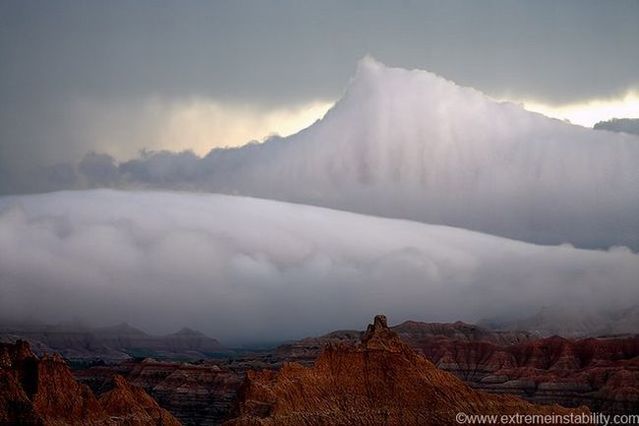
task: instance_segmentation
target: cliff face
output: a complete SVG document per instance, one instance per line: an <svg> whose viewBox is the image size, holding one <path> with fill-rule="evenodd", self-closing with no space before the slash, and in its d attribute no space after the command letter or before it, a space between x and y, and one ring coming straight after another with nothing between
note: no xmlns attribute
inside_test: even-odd
<svg viewBox="0 0 639 426"><path fill-rule="evenodd" d="M461 322L449 323L428 323L413 321L407 321L391 328L391 330L397 333L401 339L415 349L421 351L420 344L435 342L434 346L443 341L480 342L490 343L494 345L506 345L520 343L534 340L539 338L535 335L524 331L494 331L474 325ZM311 365L327 344L344 343L356 344L360 339L362 332L355 330L340 330L318 337L311 337L278 346L276 352L278 356L285 359L299 362L306 365Z"/></svg>
<svg viewBox="0 0 639 426"><path fill-rule="evenodd" d="M0 392L1 407L0 420L10 423L33 422L39 424L99 424L107 419L107 414L89 388L76 382L62 358L57 355L43 357L39 359L34 355L26 342L20 341L15 344L0 344L0 357L2 361L0 372L3 383L8 384Z"/></svg>
<svg viewBox="0 0 639 426"><path fill-rule="evenodd" d="M161 424L176 425L180 424L169 413L163 410L141 389L132 387L121 378L114 389L99 400L87 386L79 384L74 378L64 360L58 355L36 357L26 342L20 340L15 344L0 344L0 412L0 423L16 424L69 425L100 425L131 424L146 425Z"/></svg>
<svg viewBox="0 0 639 426"><path fill-rule="evenodd" d="M195 364L146 359L142 361L128 361L115 365L98 366L87 369L76 371L77 380L87 384L97 392L113 387L114 374L125 376L128 382L143 389L182 422L189 425L218 424L227 419L235 401L237 393L244 379L241 372L206 362Z"/></svg>
<svg viewBox="0 0 639 426"><path fill-rule="evenodd" d="M407 345L387 326L385 317L378 316L365 333L358 345L340 344L329 345L318 358L314 366L310 368L294 363L285 364L279 372L266 371L249 372L240 398L238 418L229 423L237 425L262 423L269 424L424 424L436 425L455 424L455 414L459 412L483 414L505 414L509 413L566 414L570 410L557 406L536 406L513 396L492 395L472 389L452 374L441 371Z"/></svg>
<svg viewBox="0 0 639 426"><path fill-rule="evenodd" d="M453 373L474 387L496 393L508 393L518 395L536 403L557 403L568 406L588 405L592 410L618 413L637 412L639 408L639 337L627 337L574 340L555 336L511 345L499 345L485 341L468 341L444 338L416 339L411 344L440 368Z"/></svg>
<svg viewBox="0 0 639 426"><path fill-rule="evenodd" d="M406 321L391 328L404 340L410 344L427 339L438 338L443 338L461 341L475 342L477 341L488 342L497 345L510 345L535 340L539 337L533 333L521 330L511 331L497 331L459 321L452 323L427 323L416 321Z"/></svg>

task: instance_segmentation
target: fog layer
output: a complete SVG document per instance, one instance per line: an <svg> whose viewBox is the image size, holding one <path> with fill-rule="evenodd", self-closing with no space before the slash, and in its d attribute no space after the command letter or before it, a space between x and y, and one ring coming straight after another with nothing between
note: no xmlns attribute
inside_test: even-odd
<svg viewBox="0 0 639 426"><path fill-rule="evenodd" d="M35 319L52 322L79 318L99 325L127 321L150 332L169 332L184 326L197 328L228 343L297 337L335 329L361 327L375 313L384 312L396 322L406 319L450 321L532 314L543 306L578 306L583 313L634 306L639 300L639 256L624 248L599 251L576 249L570 246L540 246L454 228L381 218L281 202L221 195L98 190L0 198L0 311L5 319Z"/></svg>

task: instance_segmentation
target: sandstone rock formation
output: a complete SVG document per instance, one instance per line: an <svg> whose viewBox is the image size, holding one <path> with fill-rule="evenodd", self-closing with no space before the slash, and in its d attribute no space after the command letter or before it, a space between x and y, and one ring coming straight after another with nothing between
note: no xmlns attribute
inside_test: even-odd
<svg viewBox="0 0 639 426"><path fill-rule="evenodd" d="M129 384L122 376L116 375L113 380L114 384L114 388L99 397L99 401L107 413L111 416L111 420L115 420L119 424L137 424L178 425L181 423L166 410L160 407L156 401L145 392L142 388Z"/></svg>
<svg viewBox="0 0 639 426"><path fill-rule="evenodd" d="M455 414L459 412L485 414L527 413L532 414L568 414L570 410L557 406L537 406L516 397L501 395L493 395L472 389L452 374L440 370L405 343L387 326L385 317L377 316L357 345L340 343L328 345L311 368L295 363L287 363L277 372L268 370L248 373L241 395L237 418L228 423L233 425L256 424L407 424L438 425L455 424ZM575 412L584 412L583 407Z"/></svg>
<svg viewBox="0 0 639 426"><path fill-rule="evenodd" d="M176 425L180 424L173 416L158 406L142 389L130 386L123 378L117 378L115 388L98 400L90 389L75 380L64 360L58 355L48 355L38 358L25 341L19 341L14 344L0 344L0 423L5 424L78 425Z"/></svg>
<svg viewBox="0 0 639 426"><path fill-rule="evenodd" d="M474 387L495 393L515 394L535 403L556 403L566 406L588 405L592 410L613 413L639 412L639 337L635 336L576 340L555 336L547 338L530 340L512 344L501 344L484 340L469 340L440 336L411 339L410 344L440 368L453 373Z"/></svg>
<svg viewBox="0 0 639 426"><path fill-rule="evenodd" d="M418 351L423 350L422 346L437 347L442 342L454 341L471 342L482 342L497 345L507 345L534 340L539 337L534 334L524 331L494 331L481 327L459 321L454 323L428 323L413 321L407 321L390 328L399 335L402 340ZM280 345L276 350L276 354L281 358L290 361L296 361L306 365L311 365L319 355L324 347L329 344L342 343L356 344L362 336L362 332L355 330L338 330L319 337L308 337L301 340Z"/></svg>
<svg viewBox="0 0 639 426"><path fill-rule="evenodd" d="M79 381L88 385L97 393L113 386L114 374L124 376L128 382L142 388L165 408L186 425L201 425L218 424L227 419L235 402L237 393L243 381L243 371L207 362L196 364L145 359L141 361L127 361L114 365L97 366L74 372Z"/></svg>
<svg viewBox="0 0 639 426"><path fill-rule="evenodd" d="M554 403L574 407L587 404L592 410L613 413L639 412L639 336L624 336L575 340L558 337L540 338L533 334L525 332L494 331L460 322L445 324L408 321L391 328L410 346L435 364L438 368L453 373L473 387L495 393L505 393L514 394L535 403ZM297 361L305 365L312 365L325 345L340 341L355 342L362 333L355 331L339 331L315 338L309 338L280 346L277 351L280 357Z"/></svg>

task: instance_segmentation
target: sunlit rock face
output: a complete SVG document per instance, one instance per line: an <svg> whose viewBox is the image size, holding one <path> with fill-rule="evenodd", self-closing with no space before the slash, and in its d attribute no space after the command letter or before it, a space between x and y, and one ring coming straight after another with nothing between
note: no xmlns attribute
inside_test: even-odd
<svg viewBox="0 0 639 426"><path fill-rule="evenodd" d="M541 338L537 334L524 331L497 331L461 322L449 323L428 323L413 321L407 321L389 328L404 342L442 370L452 373L473 388L493 393L516 395L533 403L542 404L556 403L568 407L588 406L592 411L622 414L639 410L639 358L639 336L631 335L597 338L575 339L556 336ZM324 347L347 344L353 345L359 341L363 333L355 330L343 330L316 337L311 337L282 345L276 350L279 357L311 367L321 353ZM372 323L372 332L378 328Z"/></svg>
<svg viewBox="0 0 639 426"><path fill-rule="evenodd" d="M439 370L429 361L419 355L389 329L384 316L377 316L357 345L339 344L326 347L311 369L294 363L286 364L277 372L266 371L248 373L244 391L240 397L238 418L230 421L231 425L276 424L284 425L307 424L387 424L454 425L457 412L484 414L505 413L565 414L587 412L586 408L572 410L557 406L536 406L516 397L501 395L491 395L472 389L450 373Z"/></svg>

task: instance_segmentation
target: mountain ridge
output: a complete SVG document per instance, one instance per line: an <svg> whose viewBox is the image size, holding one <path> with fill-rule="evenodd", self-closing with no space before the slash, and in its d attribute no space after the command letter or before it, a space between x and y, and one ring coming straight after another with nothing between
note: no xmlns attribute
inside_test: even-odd
<svg viewBox="0 0 639 426"><path fill-rule="evenodd" d="M518 413L548 415L573 415L589 413L587 408L566 409L557 405L539 406L509 395L492 395L471 389L454 376L438 369L429 361L419 355L388 328L385 315L378 315L363 334L359 344L355 346L343 343L327 345L311 368L294 363L287 363L278 371L249 371L240 398L238 417L229 421L228 425L274 424L284 425L305 424L313 425L328 424L399 424L448 425L458 424L454 416L460 412L468 414L497 414Z"/></svg>
<svg viewBox="0 0 639 426"><path fill-rule="evenodd" d="M20 339L28 341L37 354L58 352L68 359L79 360L99 359L104 360L123 360L139 354L147 356L195 359L205 358L213 353L223 352L227 350L220 342L198 331L187 328L183 328L174 333L162 335L152 335L130 325L126 321L112 326L99 327L79 326L71 324L51 325L26 324L9 326L0 326L0 341L12 342Z"/></svg>

